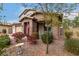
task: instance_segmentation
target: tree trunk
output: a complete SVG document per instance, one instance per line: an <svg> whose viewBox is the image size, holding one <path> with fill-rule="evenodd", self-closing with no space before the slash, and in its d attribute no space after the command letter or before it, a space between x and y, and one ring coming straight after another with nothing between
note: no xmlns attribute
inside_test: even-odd
<svg viewBox="0 0 79 59"><path fill-rule="evenodd" d="M49 35L48 32L49 34L48 28L47 26L47 43L46 54L48 54L48 46L49 48L48 36Z"/></svg>
<svg viewBox="0 0 79 59"><path fill-rule="evenodd" d="M58 37L60 40L60 27L58 25Z"/></svg>

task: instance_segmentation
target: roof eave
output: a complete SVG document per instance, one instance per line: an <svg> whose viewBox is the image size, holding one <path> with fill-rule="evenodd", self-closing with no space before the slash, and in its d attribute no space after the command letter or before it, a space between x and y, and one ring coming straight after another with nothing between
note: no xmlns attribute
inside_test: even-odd
<svg viewBox="0 0 79 59"><path fill-rule="evenodd" d="M22 19L21 17L19 22L21 22L25 19L33 19L33 17L23 17Z"/></svg>

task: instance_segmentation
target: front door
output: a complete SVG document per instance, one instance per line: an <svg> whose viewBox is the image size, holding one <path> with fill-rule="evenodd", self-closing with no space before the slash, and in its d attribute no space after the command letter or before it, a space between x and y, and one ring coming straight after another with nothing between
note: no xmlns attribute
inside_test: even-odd
<svg viewBox="0 0 79 59"><path fill-rule="evenodd" d="M25 22L24 25L24 34L29 35L29 22Z"/></svg>

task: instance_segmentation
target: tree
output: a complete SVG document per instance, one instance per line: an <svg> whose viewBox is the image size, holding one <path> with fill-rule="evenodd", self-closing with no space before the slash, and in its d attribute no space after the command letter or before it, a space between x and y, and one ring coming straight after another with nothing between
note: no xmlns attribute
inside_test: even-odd
<svg viewBox="0 0 79 59"><path fill-rule="evenodd" d="M22 6L24 6L26 8L26 7L30 7L31 6L31 8L36 10L40 10L43 13L45 24L47 26L47 32L48 32L48 26L55 26L58 27L58 30L61 25L61 24L63 22L59 21L58 19L52 18L59 14L62 16L63 13L65 12L65 13L69 13L72 12L75 9L77 4L65 4L65 3L59 3L58 5L57 3L37 3L37 4L22 4ZM47 42L47 49L46 52L48 54L48 47L49 46ZM47 38L47 41L48 41L48 38ZM29 6L29 5L31 5ZM62 17L61 18L62 19Z"/></svg>
<svg viewBox="0 0 79 59"><path fill-rule="evenodd" d="M3 5L4 4L0 3L0 13L3 9Z"/></svg>
<svg viewBox="0 0 79 59"><path fill-rule="evenodd" d="M3 10L3 5L4 4L0 3L0 14ZM0 23L3 23L1 22L2 18L2 15L0 15Z"/></svg>
<svg viewBox="0 0 79 59"><path fill-rule="evenodd" d="M75 27L79 27L79 16L76 16L73 21L74 28Z"/></svg>
<svg viewBox="0 0 79 59"><path fill-rule="evenodd" d="M5 24L3 25L7 24L7 22L5 18L7 16L3 15L0 15L0 24ZM0 13L4 11L3 7L3 3L0 3Z"/></svg>
<svg viewBox="0 0 79 59"><path fill-rule="evenodd" d="M73 20L68 19L64 19L63 23L63 27L65 30L70 28L69 27L69 26L73 26L72 21Z"/></svg>

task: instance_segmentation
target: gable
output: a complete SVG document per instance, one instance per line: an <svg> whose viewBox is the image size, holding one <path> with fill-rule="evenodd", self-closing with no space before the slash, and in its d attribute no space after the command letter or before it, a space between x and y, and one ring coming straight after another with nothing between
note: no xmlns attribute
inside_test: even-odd
<svg viewBox="0 0 79 59"><path fill-rule="evenodd" d="M29 10L25 9L20 15L19 18L20 18L25 15L30 17L35 11L36 10L27 9Z"/></svg>
<svg viewBox="0 0 79 59"><path fill-rule="evenodd" d="M42 12L30 9L30 10L27 11L27 10L24 11L20 18L20 22L21 21L25 18L29 18L33 19L34 18L38 20L36 21L43 21L44 19L43 13ZM55 15L56 19L57 17L59 21L62 21L62 17L61 14L51 13L50 13L52 16L53 19L55 17L52 15ZM45 17L49 19L49 17L47 16ZM49 13L44 13L47 15Z"/></svg>
<svg viewBox="0 0 79 59"><path fill-rule="evenodd" d="M39 13L37 13L31 16L36 19L38 20L36 21L43 21L44 19L43 14Z"/></svg>
<svg viewBox="0 0 79 59"><path fill-rule="evenodd" d="M45 15L45 18L44 17L43 13L41 13L35 12L37 13L33 13L35 14L31 16L36 19L38 20L36 21L42 21L46 18L46 19L50 19L51 16L49 15ZM52 14L52 20L54 18L60 20L58 21L62 22L63 14L54 14L56 15Z"/></svg>
<svg viewBox="0 0 79 59"><path fill-rule="evenodd" d="M37 11L29 11L23 15L26 15L28 17L32 17L30 16L36 12Z"/></svg>

